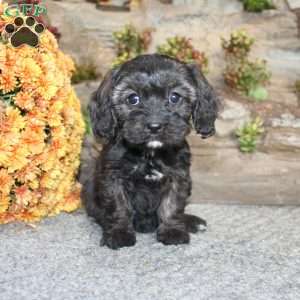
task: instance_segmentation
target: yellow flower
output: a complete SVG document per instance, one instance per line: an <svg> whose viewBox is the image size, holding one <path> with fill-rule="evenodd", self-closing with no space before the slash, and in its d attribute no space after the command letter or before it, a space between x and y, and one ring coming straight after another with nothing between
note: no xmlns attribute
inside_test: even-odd
<svg viewBox="0 0 300 300"><path fill-rule="evenodd" d="M3 213L8 209L9 205L9 196L7 195L3 195L5 194L0 193L0 225L1 223L1 213ZM4 220L3 223L5 223Z"/></svg>
<svg viewBox="0 0 300 300"><path fill-rule="evenodd" d="M1 136L0 134L0 167L3 166L7 166L10 160L12 147L9 143L9 139L8 141L3 135Z"/></svg>
<svg viewBox="0 0 300 300"><path fill-rule="evenodd" d="M57 68L55 58L55 54L51 52L47 52L45 53L41 53L36 59L36 60L40 66L43 71L44 74L49 73L50 70L53 73L57 72Z"/></svg>
<svg viewBox="0 0 300 300"><path fill-rule="evenodd" d="M21 169L29 162L28 158L29 152L27 148L21 145L19 146L17 145L12 147L11 155L10 155L9 159L8 172L10 173Z"/></svg>
<svg viewBox="0 0 300 300"><path fill-rule="evenodd" d="M37 93L37 96L35 96L35 107L38 111L39 112L43 112L43 113L47 112L48 106L48 101L43 98L39 95Z"/></svg>
<svg viewBox="0 0 300 300"><path fill-rule="evenodd" d="M5 67L6 63L6 56L7 50L4 44L2 43L0 43L0 68L2 71Z"/></svg>
<svg viewBox="0 0 300 300"><path fill-rule="evenodd" d="M23 208L27 206L32 200L33 199L33 195L31 191L24 185L21 186L16 188L15 188L14 192L15 192L16 199L16 203L21 209L21 207Z"/></svg>
<svg viewBox="0 0 300 300"><path fill-rule="evenodd" d="M47 155L45 160L40 164L40 168L44 171L47 172L52 169L55 164L57 159L56 157L56 153L53 151L47 151Z"/></svg>
<svg viewBox="0 0 300 300"><path fill-rule="evenodd" d="M46 115L43 111L38 109L38 107L34 107L33 109L28 112L27 113L24 117L25 121L28 126L45 126L47 120L47 116Z"/></svg>
<svg viewBox="0 0 300 300"><path fill-rule="evenodd" d="M38 126L28 126L23 132L21 138L21 144L29 150L31 154L38 154L40 153L44 150L45 144L44 140L46 136L42 127Z"/></svg>
<svg viewBox="0 0 300 300"><path fill-rule="evenodd" d="M39 181L38 179L34 179L36 180L28 181L27 183L30 189L35 190L39 188Z"/></svg>
<svg viewBox="0 0 300 300"><path fill-rule="evenodd" d="M49 31L47 31L43 33L40 38L40 43L39 47L41 50L42 51L46 51L51 53L52 52L56 53L58 48L57 40L55 38Z"/></svg>
<svg viewBox="0 0 300 300"><path fill-rule="evenodd" d="M66 153L66 147L63 142L59 139L53 139L51 145L50 152L56 153L56 154L58 158L63 157Z"/></svg>
<svg viewBox="0 0 300 300"><path fill-rule="evenodd" d="M41 179L40 182L41 187L49 189L54 189L56 188L58 184L57 180L56 180L50 176L50 174L46 173L48 174L44 174Z"/></svg>
<svg viewBox="0 0 300 300"><path fill-rule="evenodd" d="M20 91L14 98L14 102L17 106L21 108L21 109L30 110L34 107L35 103L32 94L25 91Z"/></svg>
<svg viewBox="0 0 300 300"><path fill-rule="evenodd" d="M16 171L15 177L18 181L23 183L32 182L32 185L36 187L38 187L38 186L35 181L41 175L42 171L39 167L35 165L36 161L32 159L32 163L27 165L21 169L17 172Z"/></svg>
<svg viewBox="0 0 300 300"><path fill-rule="evenodd" d="M5 194L3 195L8 195L10 192L10 190L14 182L13 177L8 173L6 169L2 168L1 170L0 168L0 193Z"/></svg>
<svg viewBox="0 0 300 300"><path fill-rule="evenodd" d="M56 111L51 108L50 108L48 112L48 122L49 126L54 127L58 126L62 126L63 122L63 118L61 114L57 114Z"/></svg>
<svg viewBox="0 0 300 300"><path fill-rule="evenodd" d="M40 203L33 209L29 209L29 210L32 214L32 215L38 219L39 219L48 215L49 213L49 208L47 207L48 206L42 203Z"/></svg>
<svg viewBox="0 0 300 300"><path fill-rule="evenodd" d="M80 200L79 202L80 196L80 192L81 188L80 184L77 184L74 188L68 195L63 202L59 202L55 208L56 212L57 213L61 211L71 212L79 208L80 206Z"/></svg>
<svg viewBox="0 0 300 300"><path fill-rule="evenodd" d="M50 100L53 96L54 97L57 91L56 81L55 79L50 77L51 76L41 76L38 80L37 84L38 86L37 91L41 96L43 98L46 100Z"/></svg>
<svg viewBox="0 0 300 300"><path fill-rule="evenodd" d="M22 117L19 109L11 107L8 107L6 111L6 115L7 117L3 124L3 127L5 124L6 128L6 132L9 127L9 131L15 133L19 132L19 131L25 127L25 121L24 117Z"/></svg>
<svg viewBox="0 0 300 300"><path fill-rule="evenodd" d="M15 51L11 48L7 48L5 52L5 56L6 55L4 64L6 69L11 70L15 68L17 64L17 56Z"/></svg>
<svg viewBox="0 0 300 300"><path fill-rule="evenodd" d="M17 86L17 81L14 73L12 72L8 69L2 69L2 72L0 76L0 91L1 89L4 93L8 93L11 92L15 90Z"/></svg>
<svg viewBox="0 0 300 300"><path fill-rule="evenodd" d="M14 52L16 56L18 61L21 62L25 59L27 58L31 58L36 59L34 58L36 55L36 50L35 48L27 47L21 47L17 48L11 48L13 52Z"/></svg>
<svg viewBox="0 0 300 300"><path fill-rule="evenodd" d="M34 59L29 57L26 57L21 60L21 64L20 68L18 68L17 76L19 77L22 84L26 83L29 88L31 87L33 88L36 83L35 83L42 73L41 69Z"/></svg>

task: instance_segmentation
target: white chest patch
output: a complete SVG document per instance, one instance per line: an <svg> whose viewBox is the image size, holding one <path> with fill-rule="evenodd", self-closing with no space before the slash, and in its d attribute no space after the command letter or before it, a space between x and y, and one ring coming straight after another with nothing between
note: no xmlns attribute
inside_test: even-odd
<svg viewBox="0 0 300 300"><path fill-rule="evenodd" d="M156 170L152 170L152 173L150 175L146 175L145 178L146 180L153 181L159 181L164 177L163 173L160 172Z"/></svg>
<svg viewBox="0 0 300 300"><path fill-rule="evenodd" d="M150 148L155 148L153 149L158 148L162 147L163 144L159 141L150 141L152 142L148 142L147 146Z"/></svg>

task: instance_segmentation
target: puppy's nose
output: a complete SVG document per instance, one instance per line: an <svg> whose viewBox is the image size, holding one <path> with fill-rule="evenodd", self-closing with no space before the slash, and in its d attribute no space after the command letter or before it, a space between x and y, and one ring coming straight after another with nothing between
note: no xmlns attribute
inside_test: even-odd
<svg viewBox="0 0 300 300"><path fill-rule="evenodd" d="M201 129L200 128L200 132L202 139L205 139L214 135L215 133L215 128L213 127L206 127Z"/></svg>
<svg viewBox="0 0 300 300"><path fill-rule="evenodd" d="M150 133L156 133L162 128L162 124L158 123L148 123L147 125L148 129L152 132Z"/></svg>

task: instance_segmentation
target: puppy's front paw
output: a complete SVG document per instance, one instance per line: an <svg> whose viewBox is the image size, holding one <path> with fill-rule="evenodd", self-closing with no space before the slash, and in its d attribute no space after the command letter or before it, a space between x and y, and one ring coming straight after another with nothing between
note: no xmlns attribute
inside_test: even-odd
<svg viewBox="0 0 300 300"><path fill-rule="evenodd" d="M162 243L166 245L172 245L185 244L189 243L190 240L189 233L183 230L182 230L175 228L166 228L162 229L159 229L157 233L157 240Z"/></svg>
<svg viewBox="0 0 300 300"><path fill-rule="evenodd" d="M101 245L103 246L105 245L114 250L118 249L122 247L127 247L134 246L136 242L136 237L134 232L131 232L124 229L116 229L108 233L103 233L103 236L101 241Z"/></svg>

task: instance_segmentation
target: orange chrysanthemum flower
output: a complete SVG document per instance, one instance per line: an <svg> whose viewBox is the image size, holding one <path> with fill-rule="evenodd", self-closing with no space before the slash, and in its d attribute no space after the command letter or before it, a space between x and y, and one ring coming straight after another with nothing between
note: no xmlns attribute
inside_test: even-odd
<svg viewBox="0 0 300 300"><path fill-rule="evenodd" d="M54 97L57 91L57 86L54 84L55 80L49 76L40 76L37 83L38 86L37 91L39 95L43 98L47 100L49 100L53 97Z"/></svg>
<svg viewBox="0 0 300 300"><path fill-rule="evenodd" d="M18 181L23 183L32 182L34 181L41 175L42 171L38 166L36 166L34 162L32 164L28 164L17 172L16 173L15 177Z"/></svg>
<svg viewBox="0 0 300 300"><path fill-rule="evenodd" d="M5 210L6 212L9 206L9 203L10 199L8 195L4 195L3 193L0 193L0 224L5 222L1 222L1 213L5 213Z"/></svg>
<svg viewBox="0 0 300 300"><path fill-rule="evenodd" d="M0 134L0 166L4 166L6 167L9 163L10 162L12 146L10 145L9 140L7 140L3 135L1 136Z"/></svg>
<svg viewBox="0 0 300 300"><path fill-rule="evenodd" d="M29 161L28 157L30 153L27 147L23 147L22 145L17 145L12 147L12 151L10 152L11 154L9 158L10 163L8 167L8 172L11 173L15 171L19 170L25 166Z"/></svg>
<svg viewBox="0 0 300 300"><path fill-rule="evenodd" d="M28 206L32 199L33 195L32 193L27 186L23 185L22 186L15 188L14 192L15 192L16 201L17 205L21 207L25 207Z"/></svg>
<svg viewBox="0 0 300 300"><path fill-rule="evenodd" d="M7 170L3 168L4 169L0 169L0 190L4 195L8 195L10 192L10 190L14 182L14 181L13 177L9 174Z"/></svg>
<svg viewBox="0 0 300 300"><path fill-rule="evenodd" d="M4 69L1 74L0 77L0 90L4 93L8 93L14 91L17 87L17 80L14 73L10 71L8 70L10 69Z"/></svg>
<svg viewBox="0 0 300 300"><path fill-rule="evenodd" d="M14 103L20 108L26 110L30 110L34 107L35 103L32 94L29 93L25 91L20 91L14 98Z"/></svg>
<svg viewBox="0 0 300 300"><path fill-rule="evenodd" d="M45 147L45 143L44 140L46 136L43 130L39 127L35 126L34 128L39 128L42 130L35 132L33 131L31 127L27 127L23 133L22 134L21 139L21 143L28 149L31 154L37 154L42 153Z"/></svg>
<svg viewBox="0 0 300 300"><path fill-rule="evenodd" d="M6 56L5 59L5 67L9 70L11 70L16 67L17 63L17 57L16 53L13 49L9 48L5 51Z"/></svg>

